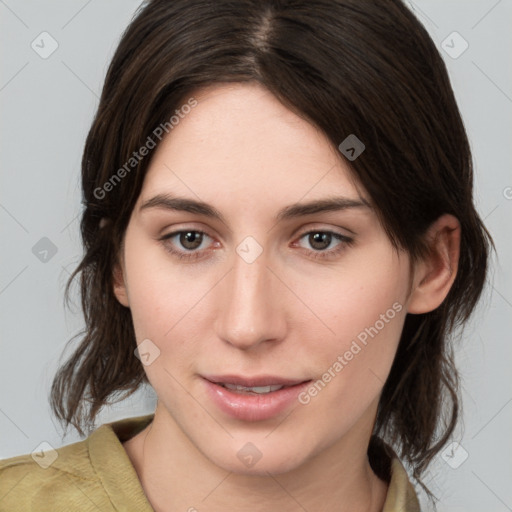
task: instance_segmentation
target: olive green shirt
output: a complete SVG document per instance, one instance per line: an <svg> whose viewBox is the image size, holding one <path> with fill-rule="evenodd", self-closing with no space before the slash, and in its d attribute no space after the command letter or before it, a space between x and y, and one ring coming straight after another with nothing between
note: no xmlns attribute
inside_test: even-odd
<svg viewBox="0 0 512 512"><path fill-rule="evenodd" d="M136 472L121 443L129 439L145 428L154 419L152 414L122 420L102 425L89 435L85 440L61 447L56 450L18 456L0 461L0 512L34 511L43 512L68 512L72 511L95 512L125 511L154 512L144 493ZM389 485L383 512L420 512L417 496L402 464L396 456L391 459Z"/></svg>

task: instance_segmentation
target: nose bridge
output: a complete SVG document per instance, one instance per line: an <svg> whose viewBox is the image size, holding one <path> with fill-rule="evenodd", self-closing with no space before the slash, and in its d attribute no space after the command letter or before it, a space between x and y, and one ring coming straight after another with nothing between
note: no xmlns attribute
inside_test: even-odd
<svg viewBox="0 0 512 512"><path fill-rule="evenodd" d="M248 349L265 341L278 339L281 335L283 317L278 304L272 272L267 268L268 258L264 251L259 251L251 240L247 240L238 246L233 257L233 268L226 277L226 281L224 289L225 299L219 309L219 316L217 324L217 333L221 339L241 349Z"/></svg>

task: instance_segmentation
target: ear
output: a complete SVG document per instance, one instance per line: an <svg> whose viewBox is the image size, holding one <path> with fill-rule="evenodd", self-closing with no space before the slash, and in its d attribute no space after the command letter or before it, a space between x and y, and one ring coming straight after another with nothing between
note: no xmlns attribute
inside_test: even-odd
<svg viewBox="0 0 512 512"><path fill-rule="evenodd" d="M129 300L127 288L125 279L124 274L124 269L121 263L116 263L113 270L113 290L116 297L119 302L125 307L129 307Z"/></svg>
<svg viewBox="0 0 512 512"><path fill-rule="evenodd" d="M428 247L427 254L415 265L411 292L409 298L408 313L417 314L430 312L439 307L446 297L456 277L460 251L460 242L461 230L459 221L453 215L445 214L440 217L430 226L425 235L425 241Z"/></svg>

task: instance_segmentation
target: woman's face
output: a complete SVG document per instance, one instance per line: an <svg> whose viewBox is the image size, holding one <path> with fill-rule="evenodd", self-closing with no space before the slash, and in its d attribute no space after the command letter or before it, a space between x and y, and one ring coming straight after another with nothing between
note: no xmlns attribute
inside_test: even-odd
<svg viewBox="0 0 512 512"><path fill-rule="evenodd" d="M205 89L193 96L199 103L184 116L157 148L126 231L122 263L123 277L116 288L117 298L131 310L137 340L147 376L159 399L160 412L168 419L169 431L181 431L205 457L224 469L240 473L279 473L296 468L328 448L367 445L373 426L378 400L396 351L407 308L410 263L405 253L395 251L366 198L355 187L346 163L318 130L283 106L268 91L255 84L234 84ZM338 208L321 208L323 201L338 201ZM258 389L227 389L237 384ZM196 202L210 206L193 207Z"/></svg>

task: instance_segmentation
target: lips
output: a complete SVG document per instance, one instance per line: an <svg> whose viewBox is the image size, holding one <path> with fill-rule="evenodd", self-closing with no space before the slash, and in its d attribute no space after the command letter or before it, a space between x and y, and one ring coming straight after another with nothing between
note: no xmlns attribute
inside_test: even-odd
<svg viewBox="0 0 512 512"><path fill-rule="evenodd" d="M266 394L272 392L277 391L283 388L285 386L279 385L257 386L247 387L249 386L238 385L227 383L218 383L223 387L230 390L241 393Z"/></svg>
<svg viewBox="0 0 512 512"><path fill-rule="evenodd" d="M245 387L252 387L275 386L289 387L305 382L305 379L292 379L269 375L249 377L232 375L217 376L213 375L203 375L203 378L217 384L228 384L237 385Z"/></svg>
<svg viewBox="0 0 512 512"><path fill-rule="evenodd" d="M242 377L233 375L213 376L209 375L202 377L207 393L212 402L224 413L239 420L248 421L259 421L269 419L278 415L296 403L299 394L312 380L291 379L271 375L251 377Z"/></svg>

